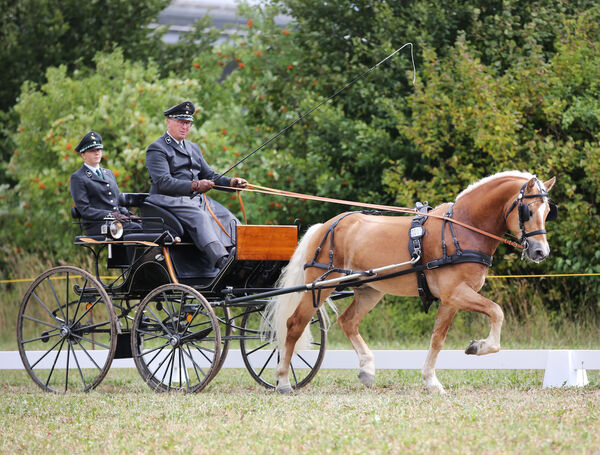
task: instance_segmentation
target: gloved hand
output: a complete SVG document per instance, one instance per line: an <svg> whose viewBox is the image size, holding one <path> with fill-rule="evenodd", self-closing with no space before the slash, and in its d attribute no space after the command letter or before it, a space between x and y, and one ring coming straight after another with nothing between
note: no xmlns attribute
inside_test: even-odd
<svg viewBox="0 0 600 455"><path fill-rule="evenodd" d="M140 217L129 211L127 217L132 221L136 222L140 222L142 221L141 217Z"/></svg>
<svg viewBox="0 0 600 455"><path fill-rule="evenodd" d="M204 193L211 189L214 185L214 182L205 179L203 180L196 180L192 181L191 190L191 192L202 193Z"/></svg>
<svg viewBox="0 0 600 455"><path fill-rule="evenodd" d="M230 182L231 187L238 188L245 188L248 186L248 182L244 179L239 177L236 177L231 179L231 184Z"/></svg>
<svg viewBox="0 0 600 455"><path fill-rule="evenodd" d="M120 212L115 211L110 213L117 221L124 222L128 221L128 217Z"/></svg>

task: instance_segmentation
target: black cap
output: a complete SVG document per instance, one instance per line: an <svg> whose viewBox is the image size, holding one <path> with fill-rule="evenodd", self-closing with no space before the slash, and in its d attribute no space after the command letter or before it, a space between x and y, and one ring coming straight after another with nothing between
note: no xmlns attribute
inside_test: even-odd
<svg viewBox="0 0 600 455"><path fill-rule="evenodd" d="M165 111L164 110L164 115L169 118L175 118L189 121L193 121L194 119L193 115L195 111L195 107L191 101L185 101L180 104L174 106Z"/></svg>
<svg viewBox="0 0 600 455"><path fill-rule="evenodd" d="M104 148L102 144L102 138L100 134L96 132L92 131L84 136L81 140L79 144L75 147L75 151L82 153L89 150L96 149L102 149Z"/></svg>

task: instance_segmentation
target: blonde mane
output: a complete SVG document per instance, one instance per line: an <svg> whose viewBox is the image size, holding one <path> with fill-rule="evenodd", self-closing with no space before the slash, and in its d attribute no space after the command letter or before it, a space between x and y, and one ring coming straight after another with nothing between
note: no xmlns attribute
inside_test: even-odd
<svg viewBox="0 0 600 455"><path fill-rule="evenodd" d="M522 178L528 180L535 177L534 175L526 172L516 171L503 171L484 178L470 185L460 193L457 195L455 202L460 198L466 194L485 184L497 179L508 177Z"/></svg>

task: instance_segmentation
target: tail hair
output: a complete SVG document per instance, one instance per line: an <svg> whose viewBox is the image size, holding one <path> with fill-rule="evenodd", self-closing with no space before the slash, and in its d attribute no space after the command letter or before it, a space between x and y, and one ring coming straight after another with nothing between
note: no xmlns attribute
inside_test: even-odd
<svg viewBox="0 0 600 455"><path fill-rule="evenodd" d="M271 333L271 341L276 340L280 351L281 351L285 344L287 332L287 322L298 306L303 296L303 292L292 292L277 296L269 301L266 308L266 312L264 322L269 326L260 329L264 333ZM305 284L304 268L308 247L310 240L322 224L315 224L309 228L301 240L287 266L283 268L282 273L276 284L277 288L289 288ZM294 347L294 352L309 348L312 338L310 331L310 324L306 328Z"/></svg>

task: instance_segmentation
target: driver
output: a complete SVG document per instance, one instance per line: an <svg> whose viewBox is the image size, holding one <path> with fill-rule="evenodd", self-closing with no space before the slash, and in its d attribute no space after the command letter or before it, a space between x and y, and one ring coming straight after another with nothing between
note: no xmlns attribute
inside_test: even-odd
<svg viewBox="0 0 600 455"><path fill-rule="evenodd" d="M224 187L243 188L247 187L247 180L238 177L232 178L221 176L212 170L204 158L199 146L186 139L194 118L195 107L189 100L168 109L164 113L166 120L167 132L148 147L146 154L146 163L151 181L150 194L147 201L163 207L171 212L178 218L198 249L206 254L209 263L220 270L228 261L229 249L234 245L232 229L239 221L230 211L204 194L216 185ZM192 197L199 192L198 197Z"/></svg>
<svg viewBox="0 0 600 455"><path fill-rule="evenodd" d="M133 220L141 220L123 207L119 206L119 200L120 192L116 180L112 171L99 166L102 159L103 151L102 137L99 133L92 131L84 136L75 148L82 158L84 163L80 169L70 176L70 189L72 197L81 216L84 229L88 235L100 235L105 217L110 216L122 223L125 231L141 230L142 226Z"/></svg>

